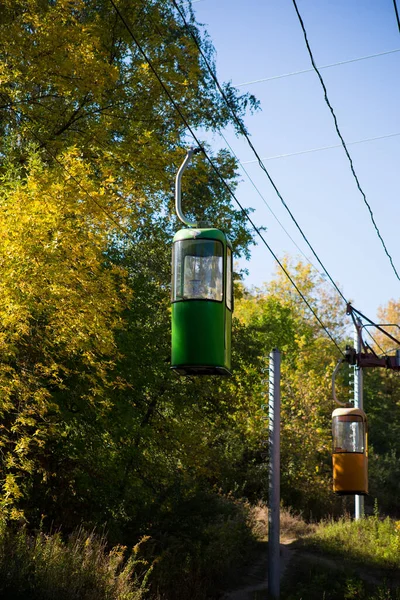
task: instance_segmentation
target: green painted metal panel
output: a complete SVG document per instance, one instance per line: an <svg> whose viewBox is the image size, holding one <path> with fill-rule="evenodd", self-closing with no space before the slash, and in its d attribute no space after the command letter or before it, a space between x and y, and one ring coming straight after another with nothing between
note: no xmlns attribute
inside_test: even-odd
<svg viewBox="0 0 400 600"><path fill-rule="evenodd" d="M230 371L230 322L227 333L226 313L229 313L229 322L231 318L231 313L225 309L224 303L198 300L183 302L177 302L172 305L172 367L177 369L185 370L184 367L198 367L199 374L204 367L204 374L218 372L217 370L213 371L212 367L218 367Z"/></svg>

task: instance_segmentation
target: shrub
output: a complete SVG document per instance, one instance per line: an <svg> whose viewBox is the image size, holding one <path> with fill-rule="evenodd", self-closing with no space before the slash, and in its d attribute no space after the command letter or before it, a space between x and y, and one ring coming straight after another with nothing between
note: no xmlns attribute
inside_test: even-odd
<svg viewBox="0 0 400 600"><path fill-rule="evenodd" d="M316 525L305 521L302 516L296 513L292 509L280 507L280 539L294 539L308 535L312 533L316 530ZM251 507L252 526L255 536L261 540L267 540L268 536L268 506L263 502L258 502L255 506Z"/></svg>
<svg viewBox="0 0 400 600"><path fill-rule="evenodd" d="M218 597L218 590L223 587L226 576L245 561L254 547L255 537L252 531L252 517L250 507L247 503L217 494L198 494L189 501L190 506L175 507L174 514L167 522L168 527L148 547L157 558L152 579L152 591L164 600L201 600Z"/></svg>

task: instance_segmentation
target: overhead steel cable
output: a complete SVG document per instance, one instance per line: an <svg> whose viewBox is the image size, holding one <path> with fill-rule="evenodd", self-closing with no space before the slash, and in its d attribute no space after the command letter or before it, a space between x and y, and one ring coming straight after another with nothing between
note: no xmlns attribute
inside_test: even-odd
<svg viewBox="0 0 400 600"><path fill-rule="evenodd" d="M369 331L366 327L365 329L366 333L367 333L374 343L383 354L384 352L384 351L382 347L381 347L377 341Z"/></svg>
<svg viewBox="0 0 400 600"><path fill-rule="evenodd" d="M244 163L241 163L235 152L232 147L227 140L223 133L220 131L219 133L230 150L235 157L238 161L240 167L244 172L258 194L268 209L282 229L308 263L314 268L317 273L322 276L322 275L318 269L303 252L296 242L291 236L274 212L268 203L244 166Z"/></svg>
<svg viewBox="0 0 400 600"><path fill-rule="evenodd" d="M242 212L273 257L285 274L299 295L322 328L334 344L340 353L344 356L344 353L335 339L323 323L313 308L303 294L289 273L268 244L258 228L239 201L225 180L222 175L201 144L198 138L175 100L159 75L152 62L149 58L134 34L128 23L113 0L109 0L135 44L164 91L169 100L198 146L204 154L208 162Z"/></svg>
<svg viewBox="0 0 400 600"><path fill-rule="evenodd" d="M364 315L358 310L356 309L349 303L347 307L347 314L350 314L353 320L354 321L355 321L353 313L356 313L360 317L365 320L388 337L393 341L400 346L400 341L383 329L381 325L378 325L375 323L370 319Z"/></svg>
<svg viewBox="0 0 400 600"><path fill-rule="evenodd" d="M315 70L311 68L312 69L305 69L279 75L249 81L237 84L234 84L234 87L241 87L261 83L272 81L297 75L312 72ZM317 67L320 69L325 69L352 63L361 61L373 58L396 53L400 52L400 49L394 49L389 51L386 51L352 59L342 61Z"/></svg>
<svg viewBox="0 0 400 600"><path fill-rule="evenodd" d="M322 275L316 266L312 262L309 257L306 256L302 250L291 236L274 212L270 206L246 169L241 162L230 144L223 133L218 126L214 117L212 113L208 113L215 127L219 132L220 135L231 152L232 154L237 160L241 168L244 172L255 190L261 199L273 216L282 229L307 262L311 265L320 276ZM160 36L162 36L162 32L155 26ZM206 83L203 78L204 86Z"/></svg>
<svg viewBox="0 0 400 600"><path fill-rule="evenodd" d="M250 222L255 230L267 247L278 264L284 272L301 297L315 317L319 323L341 352L340 348L334 339L330 335L326 328L308 303L287 271L273 252L260 233L259 229L254 225L253 221L249 218L246 210L241 205L233 194L218 170L217 173L220 179L226 187L228 187L229 191L245 216ZM197 138L193 136L209 162L211 162L204 150L200 145L200 143ZM311 263L310 263L318 273L319 273L318 269ZM249 177L255 188L258 192L258 189ZM224 138L229 148L230 146L228 141ZM279 223L280 223L278 219L270 209L272 213ZM308 261L310 260L302 253L305 259ZM293 239L292 242L298 247ZM286 232L290 239L292 239L288 233ZM285 232L283 225L281 225ZM300 248L297 249L301 252Z"/></svg>
<svg viewBox="0 0 400 600"><path fill-rule="evenodd" d="M393 270L398 280L400 281L400 276L396 269L391 255L388 250L378 227L375 220L373 212L359 181L358 177L355 171L352 159L348 150L345 142L339 128L337 118L333 108L329 100L326 87L323 79L316 65L309 43L305 27L297 6L296 0L292 0L304 37L305 42L313 68L319 78L324 94L325 101L329 108L334 121L336 131L340 139L350 164L350 167L358 189L363 197L364 202L367 207L376 232L380 240L385 252L388 257Z"/></svg>
<svg viewBox="0 0 400 600"><path fill-rule="evenodd" d="M262 158L263 161L267 161L295 156L317 152L331 149L342 148L342 143L333 145L321 147L295 152L265 157ZM374 141L396 137L400 136L400 132L395 132L393 133L374 137L370 138L366 138L359 140L348 142L347 141L347 145L354 145L362 143ZM258 162L257 160L253 160L249 161L240 162L241 166L242 165L252 164Z"/></svg>
<svg viewBox="0 0 400 600"><path fill-rule="evenodd" d="M199 42L187 22L184 14L175 0L171 0L182 19L188 32L194 41L217 88L229 109L235 122L244 136L253 153L255 155L259 165L266 175L275 192L296 226L301 235L331 283L344 302L347 304L347 301L342 292L329 273L322 262L304 233L284 199L264 164L262 160L250 139L248 134L242 122L237 115L219 82L217 77L203 52Z"/></svg>
<svg viewBox="0 0 400 600"><path fill-rule="evenodd" d="M393 2L396 18L399 31L400 33L400 21L399 14L397 6L397 4L396 0L393 0Z"/></svg>

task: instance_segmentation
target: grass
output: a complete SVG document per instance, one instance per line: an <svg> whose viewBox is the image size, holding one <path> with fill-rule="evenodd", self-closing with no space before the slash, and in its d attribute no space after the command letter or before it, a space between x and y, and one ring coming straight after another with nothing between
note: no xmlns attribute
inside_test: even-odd
<svg viewBox="0 0 400 600"><path fill-rule="evenodd" d="M59 532L48 536L41 532L31 536L24 527L14 530L3 522L0 525L0 597L4 600L77 600L141 600L145 595L147 579L151 569L138 559L139 545L134 548L130 556L126 556L126 548L118 546L108 552L105 538L79 530L64 541Z"/></svg>
<svg viewBox="0 0 400 600"><path fill-rule="evenodd" d="M389 519L381 519L377 515L357 521L342 519L336 522L323 522L316 527L314 532L303 538L297 546L297 551L285 575L282 587L281 600L400 600L400 522Z"/></svg>
<svg viewBox="0 0 400 600"><path fill-rule="evenodd" d="M395 585L383 580L380 584L367 582L351 569L338 566L336 569L322 564L311 562L309 558L299 556L294 559L289 572L285 576L281 588L281 600L400 600L400 589Z"/></svg>
<svg viewBox="0 0 400 600"><path fill-rule="evenodd" d="M305 541L309 546L325 554L344 556L348 559L377 568L389 569L398 569L400 565L400 521L395 521L388 518L382 520L375 516L355 521L345 519L335 522L326 522L319 525L315 533Z"/></svg>
<svg viewBox="0 0 400 600"><path fill-rule="evenodd" d="M30 534L25 528L13 528L0 521L0 599L5 600L123 600L204 600L218 597L227 581L226 574L237 572L246 573L246 561L252 568L259 557L257 553L261 548L264 556L268 527L268 510L263 503L251 508L247 503L219 496L212 507L209 501L209 515L201 515L198 534L193 537L193 516L188 522L188 537L182 534L186 528L178 532L176 523L166 535L165 543L144 539L129 552L122 546L108 548L105 538L79 530L65 540L59 532ZM281 537L295 550L282 582L281 600L400 600L400 521L381 519L376 515L356 522L346 519L310 525L292 511L281 509Z"/></svg>

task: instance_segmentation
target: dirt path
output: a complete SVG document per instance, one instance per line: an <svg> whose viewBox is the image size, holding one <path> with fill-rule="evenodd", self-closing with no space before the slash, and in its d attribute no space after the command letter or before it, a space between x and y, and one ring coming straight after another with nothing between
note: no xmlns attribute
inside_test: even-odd
<svg viewBox="0 0 400 600"><path fill-rule="evenodd" d="M232 589L224 594L221 600L266 600L268 587L268 557L267 542L261 542L256 557L253 562L244 572L242 577L238 579L236 585L232 585ZM280 548L280 559L281 585L284 579L286 570L291 561L296 558L307 561L310 564L318 564L333 571L343 569L343 561L339 561L337 558L326 556L313 552L299 544L296 539L287 539L281 541ZM381 584L387 574L378 569L369 569L349 562L345 565L350 568L359 578L370 584L377 585ZM294 560L293 568L296 568L296 560Z"/></svg>
<svg viewBox="0 0 400 600"><path fill-rule="evenodd" d="M268 581L267 575L268 571L268 555L265 545L258 557L253 564L248 568L241 581L233 590L226 593L221 600L263 600L267 597ZM290 539L281 541L280 548L280 562L281 578L295 551L291 544L296 540Z"/></svg>

